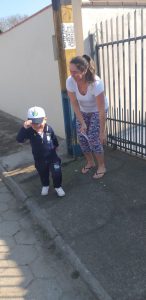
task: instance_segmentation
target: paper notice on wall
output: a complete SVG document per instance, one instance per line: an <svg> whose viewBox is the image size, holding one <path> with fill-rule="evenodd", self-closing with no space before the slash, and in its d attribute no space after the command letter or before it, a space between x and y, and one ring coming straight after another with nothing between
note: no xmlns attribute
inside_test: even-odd
<svg viewBox="0 0 146 300"><path fill-rule="evenodd" d="M74 25L73 23L62 23L61 26L62 36L63 44L63 48L66 49L75 49L76 47L75 40Z"/></svg>

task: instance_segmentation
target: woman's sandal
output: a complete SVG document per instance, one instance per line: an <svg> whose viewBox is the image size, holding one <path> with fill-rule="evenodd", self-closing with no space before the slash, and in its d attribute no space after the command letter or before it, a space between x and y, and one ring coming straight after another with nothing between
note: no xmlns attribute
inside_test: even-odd
<svg viewBox="0 0 146 300"><path fill-rule="evenodd" d="M105 175L106 171L106 170L102 172L95 171L97 172L93 175L94 180L95 179L100 179Z"/></svg>
<svg viewBox="0 0 146 300"><path fill-rule="evenodd" d="M87 166L83 167L81 171L83 175L84 174L87 174L90 170L94 168L96 166L86 167Z"/></svg>

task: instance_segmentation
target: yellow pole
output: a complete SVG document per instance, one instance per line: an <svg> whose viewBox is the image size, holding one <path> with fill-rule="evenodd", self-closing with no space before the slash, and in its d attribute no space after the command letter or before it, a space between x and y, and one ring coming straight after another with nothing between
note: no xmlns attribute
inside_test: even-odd
<svg viewBox="0 0 146 300"><path fill-rule="evenodd" d="M66 80L69 75L69 62L72 57L76 56L76 47L73 17L72 0L52 0L53 13L55 33L56 39L57 57L58 61L61 90L63 108L64 116L65 131L66 135L67 149L69 154L75 154L76 156L73 145L74 144L73 137L74 136L73 129L73 114L71 109L70 102L67 95L66 86Z"/></svg>
<svg viewBox="0 0 146 300"><path fill-rule="evenodd" d="M54 21L55 32L57 45L58 62L59 66L59 70L61 86L61 90L63 91L66 89L65 86L66 78L68 77L69 73L69 62L72 57L76 55L76 49L75 36L73 18L72 0L52 0L53 13Z"/></svg>

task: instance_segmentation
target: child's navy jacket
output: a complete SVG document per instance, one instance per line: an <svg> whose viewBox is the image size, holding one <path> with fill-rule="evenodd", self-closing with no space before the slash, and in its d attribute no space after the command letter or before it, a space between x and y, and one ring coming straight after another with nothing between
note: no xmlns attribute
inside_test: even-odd
<svg viewBox="0 0 146 300"><path fill-rule="evenodd" d="M35 161L43 160L47 160L47 159L51 160L57 156L56 152L56 148L59 144L56 135L55 135L53 130L49 125L45 124L44 130L43 133L43 137L38 133L31 127L30 127L26 129L23 126L20 130L16 138L16 140L20 143L22 143L26 141L27 140L29 140L32 148L32 152Z"/></svg>

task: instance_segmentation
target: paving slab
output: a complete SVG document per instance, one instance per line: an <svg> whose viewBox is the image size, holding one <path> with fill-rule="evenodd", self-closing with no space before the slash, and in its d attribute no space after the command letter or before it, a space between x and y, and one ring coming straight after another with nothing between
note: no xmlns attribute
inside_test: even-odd
<svg viewBox="0 0 146 300"><path fill-rule="evenodd" d="M27 299L42 300L59 300L64 298L64 295L68 295L70 299L76 299L76 295L81 300L94 300L95 298L86 286L79 276L73 276L74 270L64 259L61 254L55 247L53 240L50 239L47 232L41 229L39 225L32 219L26 206L20 207L20 199L17 199L13 196L11 191L5 187L5 190L7 201L13 202L13 209L9 206L6 223L3 208L0 204L0 212L1 221L0 228L2 229L0 233L0 299L17 299L22 300ZM15 219L15 223L17 224L17 228L14 230L11 219ZM5 191L1 188L0 195L1 196L1 190ZM8 194L9 196L9 201L8 200ZM1 197L0 198L0 202L1 204Z"/></svg>
<svg viewBox="0 0 146 300"><path fill-rule="evenodd" d="M106 154L107 156L107 174L101 181L92 180L92 172L85 176L81 175L80 170L83 163L82 159L72 162L67 166L63 167L64 181L64 187L67 194L63 199L58 199L52 187L48 196L43 198L40 195L40 186L39 179L36 175L27 181L27 178L23 182L23 177L16 176L15 179L25 192L27 186L27 196L35 201L41 209L45 209L49 219L57 231L70 246L90 272L98 279L102 286L113 299L124 300L145 300L146 296L145 276L146 268L146 256L145 252L146 238L144 233L146 229L145 215L146 209L145 195L146 189L144 184L146 172L146 161L134 158L126 154L109 150Z"/></svg>

